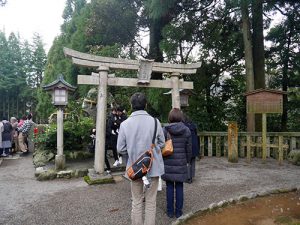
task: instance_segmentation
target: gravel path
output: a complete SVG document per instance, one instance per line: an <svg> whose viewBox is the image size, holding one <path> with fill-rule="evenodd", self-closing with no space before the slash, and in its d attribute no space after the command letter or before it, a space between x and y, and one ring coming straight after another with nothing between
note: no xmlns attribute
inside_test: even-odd
<svg viewBox="0 0 300 225"><path fill-rule="evenodd" d="M130 198L130 183L121 177L116 177L117 182L112 184L89 186L82 179L58 180L40 182L35 180L31 156L18 159L12 159L4 160L0 167L0 224L15 225L88 225L92 224L105 225L114 225L118 224L123 225L130 224L130 211L131 207ZM270 159L263 165L260 159L254 160L251 164L247 164L244 159L240 159L239 163L235 164L228 163L226 159L213 157L215 158L205 158L197 162L197 172L195 180L192 184L185 184L184 189L185 194L184 213L194 212L205 207L212 203L250 193L263 191L278 188L287 188L300 186L300 167L294 166L285 162L282 166L278 166L277 161ZM165 188L158 193L157 206L157 225L164 225L171 224L174 220L169 219L165 214Z"/></svg>

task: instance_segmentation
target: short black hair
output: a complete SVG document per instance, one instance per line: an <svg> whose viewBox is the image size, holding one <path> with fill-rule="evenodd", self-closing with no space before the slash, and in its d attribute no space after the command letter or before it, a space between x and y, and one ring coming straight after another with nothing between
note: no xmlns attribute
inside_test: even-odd
<svg viewBox="0 0 300 225"><path fill-rule="evenodd" d="M132 95L130 100L132 109L134 111L141 110L145 110L147 102L145 94L140 92L137 92Z"/></svg>
<svg viewBox="0 0 300 225"><path fill-rule="evenodd" d="M124 111L124 107L122 106L118 106L117 109L117 111L122 112Z"/></svg>

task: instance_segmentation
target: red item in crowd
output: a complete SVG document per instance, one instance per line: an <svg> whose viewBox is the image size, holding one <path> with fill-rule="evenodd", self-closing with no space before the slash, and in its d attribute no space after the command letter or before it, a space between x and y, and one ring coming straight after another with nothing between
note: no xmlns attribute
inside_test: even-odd
<svg viewBox="0 0 300 225"><path fill-rule="evenodd" d="M38 128L36 128L38 127L34 128L34 136L36 137L38 134Z"/></svg>

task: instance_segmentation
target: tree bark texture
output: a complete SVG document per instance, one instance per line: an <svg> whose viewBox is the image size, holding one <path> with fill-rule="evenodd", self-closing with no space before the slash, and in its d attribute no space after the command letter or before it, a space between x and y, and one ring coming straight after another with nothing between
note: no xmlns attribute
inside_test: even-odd
<svg viewBox="0 0 300 225"><path fill-rule="evenodd" d="M254 78L253 65L252 44L250 28L248 5L247 0L242 0L241 3L242 23L242 29L244 45L245 57L246 77L246 91L248 92L254 90ZM247 114L247 131L250 132L254 132L255 130L255 119L254 114Z"/></svg>
<svg viewBox="0 0 300 225"><path fill-rule="evenodd" d="M252 39L253 47L253 59L254 81L254 88L257 89L261 88L265 88L265 67L264 69L265 63L264 41L263 28L263 1L261 0L253 0L252 3L252 9L253 19L252 23L253 33Z"/></svg>
<svg viewBox="0 0 300 225"><path fill-rule="evenodd" d="M293 16L289 16L288 19L288 23L289 25L287 30L289 31L286 35L287 38L286 43L287 41L287 46L285 50L284 49L283 60L282 80L282 90L287 92L289 84L288 71L289 66L290 50L291 40L294 30L295 25L294 24L294 18ZM282 132L287 131L287 127L288 113L287 114L288 97L287 95L283 95L283 111L281 119L281 130Z"/></svg>
<svg viewBox="0 0 300 225"><path fill-rule="evenodd" d="M253 52L253 61L254 81L254 89L266 88L265 87L265 57L264 46L263 23L263 0L253 0L252 3L252 16L253 14L252 22L253 36L252 34ZM255 118L255 130L257 131L261 131L262 126L262 122L261 115L256 115Z"/></svg>

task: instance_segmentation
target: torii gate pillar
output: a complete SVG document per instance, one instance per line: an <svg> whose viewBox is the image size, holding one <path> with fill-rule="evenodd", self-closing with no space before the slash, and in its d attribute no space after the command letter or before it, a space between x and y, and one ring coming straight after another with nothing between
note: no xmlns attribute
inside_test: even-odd
<svg viewBox="0 0 300 225"><path fill-rule="evenodd" d="M179 78L180 74L178 73L173 73L171 74L172 88L172 108L176 108L180 109L180 100L179 83Z"/></svg>
<svg viewBox="0 0 300 225"><path fill-rule="evenodd" d="M98 87L97 106L96 127L96 134L95 151L95 155L94 168L97 173L101 174L104 172L105 150L105 138L106 132L105 134L106 126L106 121L107 99L107 88L108 74L109 68L104 66L101 66L98 68L99 72L99 82Z"/></svg>

